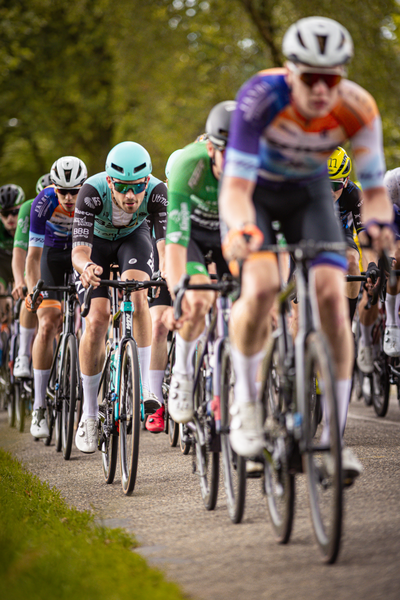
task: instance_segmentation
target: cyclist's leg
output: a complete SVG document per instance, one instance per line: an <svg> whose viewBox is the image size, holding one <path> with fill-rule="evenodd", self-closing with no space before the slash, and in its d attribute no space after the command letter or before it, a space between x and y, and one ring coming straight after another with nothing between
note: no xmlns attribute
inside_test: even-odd
<svg viewBox="0 0 400 600"><path fill-rule="evenodd" d="M387 283L385 304L386 314L386 324L384 338L384 352L389 356L395 357L400 356L400 320L399 316L400 298L400 278L396 278L396 285L390 285L389 280ZM395 261L393 265L393 269L400 269L400 241L397 240L395 250Z"/></svg>
<svg viewBox="0 0 400 600"><path fill-rule="evenodd" d="M374 351L372 333L374 325L378 318L379 314L379 303L368 307L368 295L366 290L364 288L358 307L360 326L360 341L358 350L357 361L358 368L364 373L372 373L374 368L373 363ZM364 381L369 383L369 379L365 378Z"/></svg>
<svg viewBox="0 0 400 600"><path fill-rule="evenodd" d="M30 362L32 351L32 343L35 336L37 324L37 315L27 310L23 303L20 310L20 323L19 340L18 355L16 358L14 366L14 377L30 377Z"/></svg>
<svg viewBox="0 0 400 600"><path fill-rule="evenodd" d="M164 312L171 304L161 304L153 305L150 306L150 312L152 323L152 333L151 356L149 375L149 388L151 393L161 402L162 406L146 420L146 428L153 433L157 433L164 430L164 421L165 411L162 387L166 367L168 359L167 342L168 330L162 321L162 316ZM164 298L161 302L165 302Z"/></svg>
<svg viewBox="0 0 400 600"><path fill-rule="evenodd" d="M360 258L359 252L356 244L351 236L346 236L346 241L348 244L346 255L348 263L348 267L347 274L354 276L359 276L360 274L359 262ZM352 323L356 309L358 297L360 289L360 282L350 282L346 284L346 295L348 299L349 306L350 320Z"/></svg>

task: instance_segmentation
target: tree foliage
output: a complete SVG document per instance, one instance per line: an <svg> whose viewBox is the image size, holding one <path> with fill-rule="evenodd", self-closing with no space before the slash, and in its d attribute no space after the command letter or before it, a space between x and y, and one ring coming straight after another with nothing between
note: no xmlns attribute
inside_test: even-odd
<svg viewBox="0 0 400 600"><path fill-rule="evenodd" d="M14 182L23 186L29 196L33 195L35 182L59 156L70 154L79 156L86 162L90 173L102 170L107 152L115 144L128 138L144 144L152 156L155 176L162 177L166 160L172 151L187 144L203 131L209 110L219 101L235 97L240 86L259 69L282 64L281 43L285 30L297 18L317 14L335 18L347 26L355 41L355 57L349 68L349 76L370 91L376 99L382 115L388 166L396 166L400 160L400 119L397 114L397 100L400 94L400 82L397 76L399 61L399 12L396 0L372 0L368 3L321 0L205 0L121 0L117 3L107 0L39 0L3 0L0 5L0 81L2 92L0 99L0 183Z"/></svg>

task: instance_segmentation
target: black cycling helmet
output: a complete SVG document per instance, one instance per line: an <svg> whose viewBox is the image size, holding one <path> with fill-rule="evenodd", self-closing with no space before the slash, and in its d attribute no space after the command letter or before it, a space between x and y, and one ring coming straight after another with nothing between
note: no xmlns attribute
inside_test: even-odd
<svg viewBox="0 0 400 600"><path fill-rule="evenodd" d="M52 181L50 177L50 172L46 174L42 175L38 180L36 184L36 193L38 194L45 188L51 185L52 185Z"/></svg>
<svg viewBox="0 0 400 600"><path fill-rule="evenodd" d="M235 101L223 101L214 106L210 112L206 124L206 133L208 138L214 146L216 146L221 149L223 149L227 146L231 115L236 108L237 102Z"/></svg>
<svg viewBox="0 0 400 600"><path fill-rule="evenodd" d="M8 184L0 187L0 210L5 211L10 210L21 205L25 200L25 194L22 188L15 184Z"/></svg>

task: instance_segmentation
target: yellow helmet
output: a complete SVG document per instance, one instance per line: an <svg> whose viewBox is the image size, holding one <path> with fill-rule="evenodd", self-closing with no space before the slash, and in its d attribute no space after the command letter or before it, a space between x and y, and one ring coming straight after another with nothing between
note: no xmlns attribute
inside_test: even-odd
<svg viewBox="0 0 400 600"><path fill-rule="evenodd" d="M345 150L341 147L337 147L327 161L329 178L333 180L348 177L351 171L352 167L351 160Z"/></svg>

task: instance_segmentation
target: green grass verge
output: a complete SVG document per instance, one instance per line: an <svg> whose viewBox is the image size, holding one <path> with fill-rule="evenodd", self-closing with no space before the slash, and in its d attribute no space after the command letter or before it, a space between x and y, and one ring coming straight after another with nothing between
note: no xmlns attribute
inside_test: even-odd
<svg viewBox="0 0 400 600"><path fill-rule="evenodd" d="M7 600L81 600L101 599L114 600L173 600L185 598L177 585L166 582L161 572L147 566L146 561L131 549L137 545L134 538L122 530L105 528L95 525L93 515L70 508L57 490L53 489L28 472L8 453L0 449L0 598Z"/></svg>

